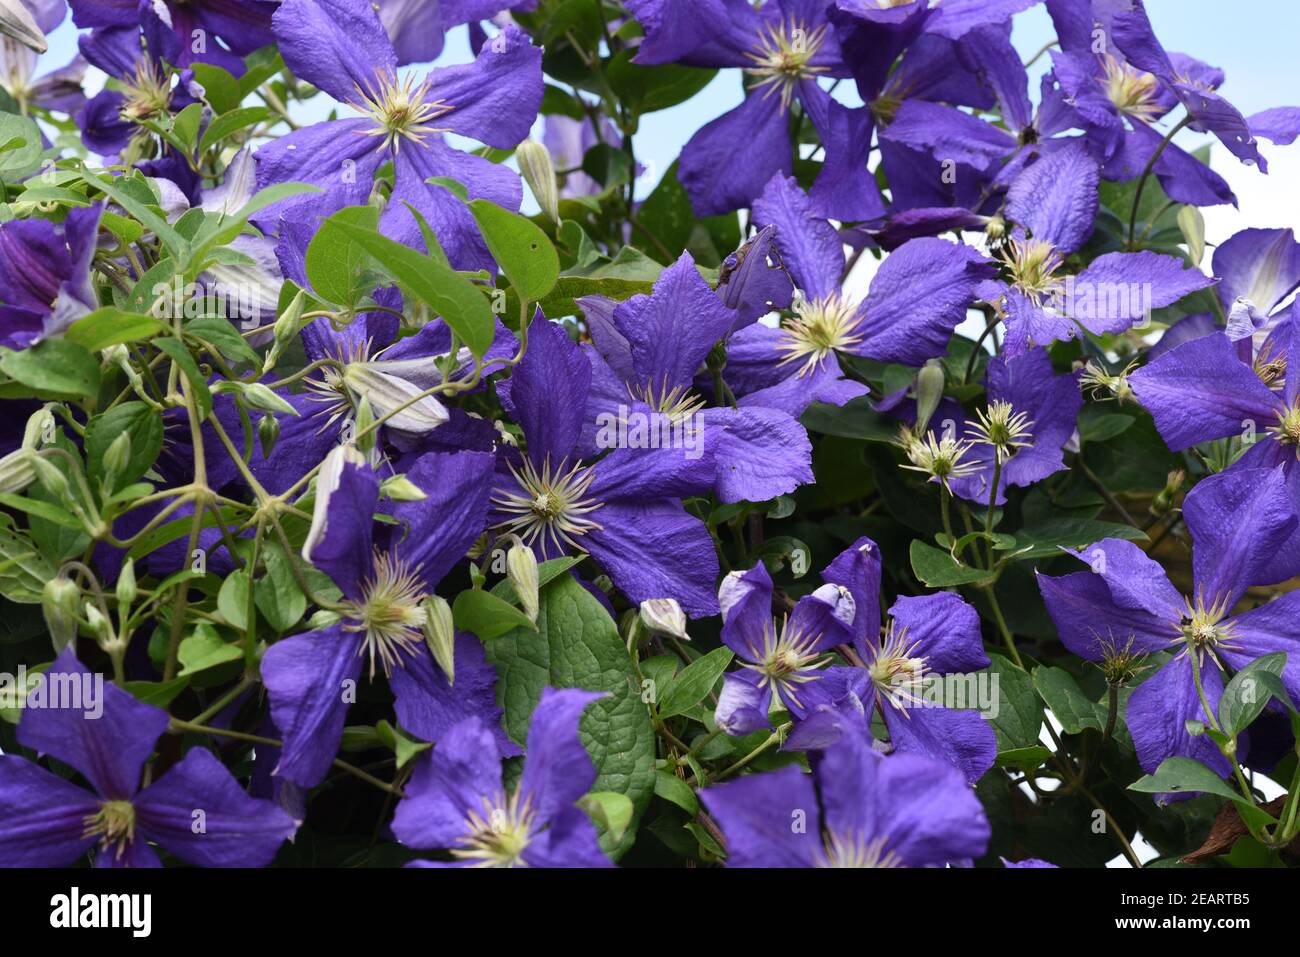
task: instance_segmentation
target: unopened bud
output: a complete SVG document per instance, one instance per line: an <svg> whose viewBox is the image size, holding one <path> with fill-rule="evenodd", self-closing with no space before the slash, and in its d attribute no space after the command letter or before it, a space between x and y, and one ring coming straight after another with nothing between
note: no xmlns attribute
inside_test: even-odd
<svg viewBox="0 0 1300 957"><path fill-rule="evenodd" d="M11 493L21 492L35 481L36 475L33 459L38 456L27 448L20 448L0 458L0 492Z"/></svg>
<svg viewBox="0 0 1300 957"><path fill-rule="evenodd" d="M62 471L45 458L39 455L33 455L30 459L36 475L43 487L56 498L62 501L68 500L70 496L70 490L68 480Z"/></svg>
<svg viewBox="0 0 1300 957"><path fill-rule="evenodd" d="M373 428L375 421L374 411L367 396L362 394L357 401L354 423L354 433L357 449L364 454L369 455L375 447L377 430Z"/></svg>
<svg viewBox="0 0 1300 957"><path fill-rule="evenodd" d="M113 439L104 455L103 464L105 471L114 475L119 475L125 472L129 466L132 448L129 432L123 431Z"/></svg>
<svg viewBox="0 0 1300 957"><path fill-rule="evenodd" d="M263 373L270 371L283 353L296 338L300 328L305 306L305 290L300 290L281 316L277 320L274 326L274 338L273 343L264 361Z"/></svg>
<svg viewBox="0 0 1300 957"><path fill-rule="evenodd" d="M425 604L426 618L424 630L427 644L435 660L446 676L449 684L453 684L455 665L454 658L455 632L452 611L447 601L440 596L430 595Z"/></svg>
<svg viewBox="0 0 1300 957"><path fill-rule="evenodd" d="M296 416L300 413L284 398L262 383L244 383L243 388L243 400L249 407L262 411Z"/></svg>
<svg viewBox="0 0 1300 957"><path fill-rule="evenodd" d="M78 611L81 593L79 587L68 578L56 577L44 583L41 602L43 615L52 640L54 650L57 655L76 638L78 628Z"/></svg>
<svg viewBox="0 0 1300 957"><path fill-rule="evenodd" d="M54 416L49 407L45 406L38 410L29 417L25 427L22 445L23 449L38 449L53 437L55 426Z"/></svg>
<svg viewBox="0 0 1300 957"><path fill-rule="evenodd" d="M90 630L97 640L103 641L111 632L111 624L94 602L86 602L84 609L84 613Z"/></svg>
<svg viewBox="0 0 1300 957"><path fill-rule="evenodd" d="M137 595L137 583L133 560L128 557L123 564L116 583L115 592L119 608L126 609L133 603Z"/></svg>
<svg viewBox="0 0 1300 957"><path fill-rule="evenodd" d="M427 494L403 475L397 475L385 480L381 486L381 493L395 501L401 501L405 502L426 500Z"/></svg>
<svg viewBox="0 0 1300 957"><path fill-rule="evenodd" d="M1151 515L1162 516L1168 513L1173 506L1175 497L1186 479L1186 472L1180 469L1168 473L1165 487L1157 494L1150 507Z"/></svg>
<svg viewBox="0 0 1300 957"><path fill-rule="evenodd" d="M435 397L423 395L423 390L408 380L381 371L365 363L350 363L344 370L343 379L350 391L368 404L375 414L388 417L385 422L388 427L414 435L424 435L445 423L450 416L447 410ZM356 424L359 435L363 427L359 408Z"/></svg>
<svg viewBox="0 0 1300 957"><path fill-rule="evenodd" d="M937 359L929 359L918 373L915 388L917 407L917 434L924 434L930 420L937 408L944 392L945 377L942 365Z"/></svg>
<svg viewBox="0 0 1300 957"><path fill-rule="evenodd" d="M687 622L685 614L677 601L670 598L648 599L640 603L640 622L651 631L689 641L686 629Z"/></svg>
<svg viewBox="0 0 1300 957"><path fill-rule="evenodd" d="M263 457L270 458L279 436L281 427L278 419L272 414L268 412L259 419L258 428L259 441Z"/></svg>
<svg viewBox="0 0 1300 957"><path fill-rule="evenodd" d="M523 177L528 184L539 206L549 219L558 223L559 219L557 181L550 151L543 145L529 138L518 145L516 149L516 159Z"/></svg>
<svg viewBox="0 0 1300 957"><path fill-rule="evenodd" d="M539 610L539 582L537 561L532 550L517 539L508 551L506 559L507 577L516 592L525 614L535 626Z"/></svg>

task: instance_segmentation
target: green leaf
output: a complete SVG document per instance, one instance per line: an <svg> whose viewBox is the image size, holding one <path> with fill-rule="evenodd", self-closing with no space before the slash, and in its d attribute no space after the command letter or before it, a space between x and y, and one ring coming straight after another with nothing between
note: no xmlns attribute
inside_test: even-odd
<svg viewBox="0 0 1300 957"><path fill-rule="evenodd" d="M27 531L16 527L9 515L0 512L0 593L13 602L21 604L40 604L44 584L55 576L56 570L39 552Z"/></svg>
<svg viewBox="0 0 1300 957"><path fill-rule="evenodd" d="M999 753L1016 751L1038 746L1043 717L1042 707L1030 676L1003 655L989 654L991 664L987 672L997 677L998 700L996 713L990 712L988 719L996 733Z"/></svg>
<svg viewBox="0 0 1300 957"><path fill-rule="evenodd" d="M912 569L919 580L933 588L941 588L984 581L990 577L990 572L967 567L956 562L948 552L931 546L914 539L911 543L909 551Z"/></svg>
<svg viewBox="0 0 1300 957"><path fill-rule="evenodd" d="M695 660L673 679L668 688L656 694L658 716L663 719L686 713L698 703L712 690L734 657L730 648L720 647Z"/></svg>
<svg viewBox="0 0 1300 957"><path fill-rule="evenodd" d="M471 631L483 640L497 637L515 628L533 629L533 625L526 615L512 604L490 593L479 590L466 590L457 595L453 607L453 620L457 629Z"/></svg>
<svg viewBox="0 0 1300 957"><path fill-rule="evenodd" d="M264 121L272 115L266 107L249 107L232 110L216 117L204 132L199 144L199 151L204 151L236 132Z"/></svg>
<svg viewBox="0 0 1300 957"><path fill-rule="evenodd" d="M481 358L490 346L494 338L495 320L487 299L473 283L439 263L433 258L394 241L372 229L366 229L344 221L336 221L334 227L359 244L411 292L428 304L461 339L474 355Z"/></svg>
<svg viewBox="0 0 1300 957"><path fill-rule="evenodd" d="M261 358L231 323L228 319L210 316L197 318L185 324L183 331L185 335L196 337L216 347L221 354L228 360L236 363L243 362L253 366L260 366Z"/></svg>
<svg viewBox="0 0 1300 957"><path fill-rule="evenodd" d="M1052 753L1049 749L1041 745L1036 745L1028 747L999 752L996 757L995 765L999 767L1011 767L1027 772L1032 771L1040 767L1051 757Z"/></svg>
<svg viewBox="0 0 1300 957"><path fill-rule="evenodd" d="M633 51L624 50L608 62L607 75L610 85L621 101L639 115L666 109L688 100L710 83L717 74L717 69L704 69L673 64L658 66L642 66L632 62Z"/></svg>
<svg viewBox="0 0 1300 957"><path fill-rule="evenodd" d="M138 700L156 707L166 709L171 702L190 684L190 676L177 677L165 682L137 681L129 681L124 683L123 687Z"/></svg>
<svg viewBox="0 0 1300 957"><path fill-rule="evenodd" d="M100 176L85 169L84 174L87 181L114 201L149 230L154 233L177 262L187 262L190 250L189 243L160 215L152 211L146 204L136 197L126 184L128 180L116 181L110 176Z"/></svg>
<svg viewBox="0 0 1300 957"><path fill-rule="evenodd" d="M602 605L570 575L560 576L541 590L537 632L521 628L486 642L487 658L498 668L498 696L504 709L504 725L512 740L524 744L529 722L544 687L576 687L609 694L585 709L579 733L598 773L592 790L621 792L633 803L634 813L623 841L616 842L606 833L601 844L615 857L628 849L654 789L655 738L646 706L628 680L633 666L616 626Z"/></svg>
<svg viewBox="0 0 1300 957"><path fill-rule="evenodd" d="M1234 738L1246 729L1262 712L1273 695L1273 690L1258 679L1265 673L1280 677L1286 665L1287 653L1278 652L1263 656L1251 662L1235 674L1224 690L1218 706L1219 721L1225 734L1230 738Z"/></svg>
<svg viewBox="0 0 1300 957"><path fill-rule="evenodd" d="M217 608L222 617L234 627L242 630L248 627L249 577L244 569L239 569L225 577L217 596Z"/></svg>
<svg viewBox="0 0 1300 957"><path fill-rule="evenodd" d="M1020 560L1058 556L1063 548L1081 549L1105 538L1119 538L1134 541L1144 541L1148 537L1139 529L1125 523L1113 523L1088 519L1072 518L1058 518L1049 524L1023 528L1015 532L1017 547L1016 558Z"/></svg>
<svg viewBox="0 0 1300 957"><path fill-rule="evenodd" d="M177 674L180 678L232 661L242 659L243 653L239 646L225 642L214 627L206 623L199 623L194 634L182 640L178 648L177 657L183 667Z"/></svg>
<svg viewBox="0 0 1300 957"><path fill-rule="evenodd" d="M624 793L607 792L590 792L578 802L592 819L608 836L611 841L616 843L622 840L632 819L634 812L633 804Z"/></svg>
<svg viewBox="0 0 1300 957"><path fill-rule="evenodd" d="M1091 700L1084 694L1071 674L1063 669L1043 666L1033 669L1033 684L1067 733L1076 734L1086 729L1104 730L1106 715L1104 708Z"/></svg>
<svg viewBox="0 0 1300 957"><path fill-rule="evenodd" d="M146 340L168 329L159 319L141 313L129 312L107 305L75 321L64 334L64 339L74 342L93 352L119 344Z"/></svg>
<svg viewBox="0 0 1300 957"><path fill-rule="evenodd" d="M501 267L520 299L532 302L541 300L555 287L560 269L558 256L546 233L532 221L486 200L476 199L467 204L493 257Z"/></svg>
<svg viewBox="0 0 1300 957"><path fill-rule="evenodd" d="M199 421L203 422L212 411L213 399L210 390L193 357L185 345L178 339L171 337L156 340L155 345L177 365L189 384L199 411Z"/></svg>
<svg viewBox="0 0 1300 957"><path fill-rule="evenodd" d="M100 366L98 360L83 346L65 339L47 339L26 350L8 353L0 361L0 370L16 381L34 390L43 397L69 396L91 398L97 395L100 384Z"/></svg>
<svg viewBox="0 0 1300 957"><path fill-rule="evenodd" d="M355 306L374 284L367 279L371 259L362 246L334 226L340 222L348 222L372 230L377 227L379 212L372 206L350 206L341 209L325 220L310 241L305 256L306 276L314 292L331 303L348 307Z"/></svg>
<svg viewBox="0 0 1300 957"><path fill-rule="evenodd" d="M1142 793L1162 794L1167 793L1208 793L1233 801L1243 810L1254 810L1248 801L1226 784L1214 771L1194 760L1183 756L1174 756L1164 760L1153 775L1147 775L1130 785L1128 789ZM1266 812L1259 811L1266 816Z"/></svg>
<svg viewBox="0 0 1300 957"><path fill-rule="evenodd" d="M294 628L305 613L308 601L299 588L293 574L289 559L278 542L265 544L263 552L268 574L254 582L254 599L256 606L268 622L278 631L284 632Z"/></svg>
<svg viewBox="0 0 1300 957"><path fill-rule="evenodd" d="M204 97L216 113L223 114L237 108L243 97L238 81L227 71L211 64L194 62L190 65L196 79L205 91Z"/></svg>
<svg viewBox="0 0 1300 957"><path fill-rule="evenodd" d="M0 179L11 180L34 169L39 165L43 150L40 130L32 119L8 112L0 114Z"/></svg>
<svg viewBox="0 0 1300 957"><path fill-rule="evenodd" d="M153 465L163 446L164 431L161 413L140 401L125 402L91 418L86 427L85 444L88 472L94 477L104 476L103 458L109 447L119 435L128 434L130 441L130 456L126 470L115 476L114 491L132 483L141 476Z"/></svg>
<svg viewBox="0 0 1300 957"><path fill-rule="evenodd" d="M660 770L656 771L654 791L656 795L676 805L693 817L699 813L700 807L698 799L693 789L681 779L666 771Z"/></svg>

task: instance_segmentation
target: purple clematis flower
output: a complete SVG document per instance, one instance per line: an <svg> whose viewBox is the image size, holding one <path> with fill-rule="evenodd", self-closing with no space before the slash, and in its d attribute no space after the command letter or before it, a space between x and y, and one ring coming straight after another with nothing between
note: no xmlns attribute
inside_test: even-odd
<svg viewBox="0 0 1300 957"><path fill-rule="evenodd" d="M1151 310L1169 305L1215 282L1196 268L1186 268L1181 259L1148 251L1110 253L1097 257L1080 274L1064 275L1067 256L1081 248L1091 233L1099 202L1097 188L1102 170L1087 144L1077 141L1027 167L1013 182L1007 194L1006 217L1014 225L1001 255L1008 276L1000 300L1004 315L1007 354L1021 355L1033 346L1072 339L1080 328L1097 335L1121 332L1149 319Z"/></svg>
<svg viewBox="0 0 1300 957"><path fill-rule="evenodd" d="M649 432L688 430L701 455L708 454L716 463L715 491L722 502L764 501L792 491L798 486L812 481L811 444L803 427L783 410L753 406L744 408L708 407L692 391L694 381L714 345L728 334L737 318L700 275L690 254L685 253L657 279L650 295L637 295L620 304L599 296L580 299L595 346L586 350L592 365L592 386L588 398L587 418L595 426L594 447L613 448L619 435L629 434L628 424L647 423Z"/></svg>
<svg viewBox="0 0 1300 957"><path fill-rule="evenodd" d="M212 63L235 75L243 74L243 57L274 42L270 23L277 4L268 0L135 0L69 0L75 24L81 28L93 28L96 33L106 29L123 28L143 31L152 56L181 68L196 62Z"/></svg>
<svg viewBox="0 0 1300 957"><path fill-rule="evenodd" d="M414 866L447 867L608 867L613 865L599 847L594 824L576 802L589 791L597 776L577 729L585 707L605 695L574 689L559 690L545 687L531 719L522 774L513 790L503 784L498 744L491 730L477 717L462 721L440 738L430 756L420 758L395 813L392 828L399 841L412 847L448 849L454 863L417 862Z"/></svg>
<svg viewBox="0 0 1300 957"><path fill-rule="evenodd" d="M819 216L792 178L774 177L754 206L756 222L776 225L775 244L784 265L803 294L794 306L794 318L779 328L756 323L735 332L727 346L726 379L743 408L766 405L798 417L814 400L839 405L867 392L865 385L843 378L838 353L916 366L945 353L951 332L963 320L982 283L994 275L993 265L975 249L939 239L923 238L906 243L884 259L863 302L857 305L843 298L839 280L844 267L843 246L831 224Z"/></svg>
<svg viewBox="0 0 1300 957"><path fill-rule="evenodd" d="M498 396L524 432L526 451L521 457L510 448L503 454L493 498L495 527L507 534L516 534L543 557L553 558L578 549L587 551L634 604L653 598L675 598L690 617L705 617L719 612L714 587L718 573L716 554L704 523L685 512L680 497L706 493L715 484L715 465L706 448L703 455L682 442L648 448L630 443L613 450L592 464L583 464L581 442L592 385L592 363L561 326L539 316L530 325L527 351L509 379L497 382Z"/></svg>
<svg viewBox="0 0 1300 957"><path fill-rule="evenodd" d="M869 735L873 713L879 711L895 751L922 754L959 769L973 784L994 764L997 739L990 724L975 710L951 708L930 693L949 675L966 675L988 667L977 611L954 592L896 599L882 632L880 625L880 552L875 543L863 538L862 545L841 554L824 575L847 589L857 610L852 625L852 645L860 664L855 667L832 666L810 692L805 719L796 726L784 747L791 750L819 749L848 735Z"/></svg>
<svg viewBox="0 0 1300 957"><path fill-rule="evenodd" d="M820 134L827 151L826 162L812 190L812 200L821 215L848 220L877 219L885 210L879 191L866 166L874 122L867 108L850 109L837 102L818 84L821 77L847 77L849 72L827 14L830 3L813 0L773 0L757 9L746 0L712 0L696 9L681 0L633 0L627 6L647 32L636 62L661 63L677 60L695 66L741 68L756 81L741 105L698 131L682 150L678 173L698 216L725 213L751 204L774 174L788 174L793 167L788 122L792 106L797 100Z"/></svg>
<svg viewBox="0 0 1300 957"><path fill-rule="evenodd" d="M92 789L84 789L16 755L0 755L0 862L9 867L67 867L96 846L96 867L160 867L154 843L190 864L207 867L258 867L267 865L297 827L289 815L270 802L250 797L220 762L204 747L195 747L150 785L140 789L141 771L169 722L168 715L85 669L69 645L45 674L45 688L80 689L76 706L26 707L16 735L22 745L65 762L84 777Z"/></svg>
<svg viewBox="0 0 1300 957"><path fill-rule="evenodd" d="M714 717L718 726L731 735L745 735L770 725L769 714L774 698L799 721L808 715L808 692L825 673L829 650L853 640L856 607L853 595L836 576L854 562L860 549L875 549L874 543L864 537L840 555L823 573L824 584L798 601L790 614L777 626L772 617L773 582L762 562L747 571L728 573L718 591L723 618L722 641L738 655L743 671L727 673ZM871 567L879 574L878 560Z"/></svg>
<svg viewBox="0 0 1300 957"><path fill-rule="evenodd" d="M1161 566L1130 542L1108 538L1074 554L1093 569L1058 577L1038 575L1038 584L1065 647L1088 660L1099 661L1119 653L1142 655L1170 650L1174 656L1133 691L1127 706L1127 721L1142 768L1153 773L1164 759L1176 755L1194 758L1225 776L1230 771L1226 759L1206 736L1191 737L1185 726L1190 719L1208 723L1207 707L1216 712L1228 669L1238 670L1262 655L1280 651L1289 653L1282 680L1290 695L1300 694L1300 635L1295 626L1300 593L1289 593L1240 615L1233 612L1248 587L1287 579L1298 567L1286 544L1297 526L1296 512L1278 469L1236 468L1202 479L1183 501L1183 519L1193 538L1193 594L1184 598L1168 580Z"/></svg>
<svg viewBox="0 0 1300 957"><path fill-rule="evenodd" d="M1140 403L1151 412L1165 444L1176 451L1213 439L1240 435L1247 450L1232 468L1282 468L1295 501L1300 502L1300 468L1296 467L1300 442L1300 378L1288 361L1295 353L1296 306L1288 318L1274 327L1258 350L1252 349L1252 337L1234 342L1227 330L1193 338L1163 352L1141 369L1128 374L1127 379Z"/></svg>
<svg viewBox="0 0 1300 957"><path fill-rule="evenodd" d="M464 556L484 526L493 460L486 452L430 453L417 459L405 476L428 495L423 501L396 504L391 513L401 527L382 525L378 543L373 515L379 503L379 482L373 470L355 449L341 446L329 456L320 475L313 524L302 553L340 586L345 611L327 628L278 640L265 654L261 667L274 721L285 741L276 774L307 788L320 782L336 754L346 715L367 660L372 680L378 665L387 675L396 697L395 708L401 727L425 740L437 740L463 718L479 715L495 728L502 754L518 753L499 727L500 710L494 697L495 669L486 661L481 642L468 633L458 633L455 642L454 681L437 668L424 639L425 599L449 569Z"/></svg>
<svg viewBox="0 0 1300 957"><path fill-rule="evenodd" d="M14 220L0 225L0 317L0 344L12 349L23 349L42 338L59 335L77 319L100 307L91 276L91 262L95 253L102 205L70 209L64 222L57 224L45 219Z"/></svg>
<svg viewBox="0 0 1300 957"><path fill-rule="evenodd" d="M541 54L520 30L511 26L493 38L472 64L434 69L422 80L397 74L397 54L368 0L285 0L274 17L276 36L286 63L295 74L357 110L358 118L325 121L289 134L255 152L258 188L285 181L307 182L322 188L323 194L276 204L260 221L272 230L278 217L315 226L315 219L349 205L365 205L377 170L390 160L394 164L394 189L379 224L382 232L412 248L424 248L423 236L412 208L426 219L454 266L465 269L495 268L470 211L451 191L428 180L440 176L461 182L471 198L484 198L509 209L518 210L523 195L518 175L506 167L452 148L442 140L445 133L459 134L498 148L512 148L527 135L542 100Z"/></svg>
<svg viewBox="0 0 1300 957"><path fill-rule="evenodd" d="M853 733L814 757L812 775L790 766L771 772L750 775L702 790L699 797L724 833L729 867L930 867L973 860L985 854L991 830L983 808L970 787L954 769L917 755L882 756L872 750L867 738Z"/></svg>
<svg viewBox="0 0 1300 957"><path fill-rule="evenodd" d="M1256 136L1263 135L1277 142L1290 143L1300 134L1300 110L1285 107L1272 110L1253 125L1229 102L1214 91L1223 80L1223 74L1189 57L1180 57L1176 63L1156 38L1142 0L1132 0L1132 9L1115 14L1112 24L1113 40L1135 67L1158 79L1185 109L1192 122L1192 129L1213 133L1227 149L1241 160L1267 173L1267 163L1258 150Z"/></svg>
<svg viewBox="0 0 1300 957"><path fill-rule="evenodd" d="M1008 486L1028 487L1065 468L1063 450L1075 434L1078 414L1083 402L1078 385L1079 373L1056 375L1046 350L1038 349L1018 358L996 357L989 362L986 387L988 405L981 418L968 419L955 404L944 403L935 418L944 422L945 432L951 420L953 437L968 445L961 459L962 472L949 479L948 486L956 496L984 505L989 501L997 451L985 441L991 423L994 429L1002 422L1018 439L1009 458L1003 455L995 504L1005 504Z"/></svg>

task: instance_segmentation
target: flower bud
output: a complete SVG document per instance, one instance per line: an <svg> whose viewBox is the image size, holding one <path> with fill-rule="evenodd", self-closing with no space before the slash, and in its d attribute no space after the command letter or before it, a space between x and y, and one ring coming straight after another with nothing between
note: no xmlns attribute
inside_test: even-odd
<svg viewBox="0 0 1300 957"><path fill-rule="evenodd" d="M297 416L299 412L290 403L267 386L261 383L244 383L242 391L245 404L252 408L262 411Z"/></svg>
<svg viewBox="0 0 1300 957"><path fill-rule="evenodd" d="M263 457L267 459L271 456L279 436L281 427L278 419L272 414L268 412L260 418L257 426L260 445Z"/></svg>
<svg viewBox="0 0 1300 957"><path fill-rule="evenodd" d="M397 475L385 480L381 486L381 493L394 501L410 502L423 500L427 498L426 493L403 475Z"/></svg>
<svg viewBox="0 0 1300 957"><path fill-rule="evenodd" d="M37 456L27 448L20 448L0 458L0 492L13 493L21 492L35 481L36 473L32 460Z"/></svg>
<svg viewBox="0 0 1300 957"><path fill-rule="evenodd" d="M938 406L944 391L945 377L942 365L937 359L929 359L918 373L915 388L917 407L917 421L916 426L918 434L924 434L930 420Z"/></svg>
<svg viewBox="0 0 1300 957"><path fill-rule="evenodd" d="M87 601L84 607L84 613L90 630L96 639L102 643L111 633L111 624L95 603Z"/></svg>
<svg viewBox="0 0 1300 957"><path fill-rule="evenodd" d="M137 583L133 560L128 557L123 564L116 585L115 592L119 608L123 609L128 608L134 601L137 595Z"/></svg>
<svg viewBox="0 0 1300 957"><path fill-rule="evenodd" d="M678 602L670 597L642 601L640 605L640 622L651 631L685 640L690 640L686 630L687 619Z"/></svg>
<svg viewBox="0 0 1300 957"><path fill-rule="evenodd" d="M48 406L44 406L31 415L26 423L22 447L26 449L37 449L53 436L55 425L54 415Z"/></svg>
<svg viewBox="0 0 1300 957"><path fill-rule="evenodd" d="M385 421L388 427L417 436L424 435L445 423L449 417L447 409L432 396L422 396L423 390L405 379L380 371L369 365L361 363L350 363L344 370L343 379L350 391L359 399L364 399L378 416L386 416L402 406L406 406ZM359 434L363 427L358 409L357 428ZM407 406L412 399L417 400Z"/></svg>
<svg viewBox="0 0 1300 957"><path fill-rule="evenodd" d="M52 640L54 650L56 654L61 653L66 646L76 638L78 627L77 615L80 599L80 588L68 578L56 577L46 582L43 589L41 602L43 615Z"/></svg>
<svg viewBox="0 0 1300 957"><path fill-rule="evenodd" d="M59 468L40 455L34 455L29 459L42 486L53 496L60 501L67 501L70 497L70 489L68 479Z"/></svg>
<svg viewBox="0 0 1300 957"><path fill-rule="evenodd" d="M539 590L538 567L533 551L516 538L515 543L508 549L506 560L508 580L514 588L525 614L535 626L539 610Z"/></svg>
<svg viewBox="0 0 1300 957"><path fill-rule="evenodd" d="M106 472L115 475L119 475L125 472L129 466L131 454L131 440L129 432L123 431L115 437L104 454L103 465Z"/></svg>
<svg viewBox="0 0 1300 957"><path fill-rule="evenodd" d="M262 371L264 375L273 368L284 351L295 340L300 329L301 321L305 306L305 291L301 289L275 323L273 343L265 358Z"/></svg>
<svg viewBox="0 0 1300 957"><path fill-rule="evenodd" d="M432 595L427 598L425 605L426 617L424 630L427 644L435 660L446 676L449 684L454 684L454 657L455 632L452 611L447 601L440 596Z"/></svg>
<svg viewBox="0 0 1300 957"><path fill-rule="evenodd" d="M1186 471L1179 469L1168 473L1165 487L1158 493L1149 508L1150 513L1158 517L1167 514L1173 506L1175 497L1186 479Z"/></svg>
<svg viewBox="0 0 1300 957"><path fill-rule="evenodd" d="M559 222L558 198L558 189L555 171L549 150L543 145L529 138L518 145L516 149L516 159L523 177L529 186L542 211L554 222Z"/></svg>

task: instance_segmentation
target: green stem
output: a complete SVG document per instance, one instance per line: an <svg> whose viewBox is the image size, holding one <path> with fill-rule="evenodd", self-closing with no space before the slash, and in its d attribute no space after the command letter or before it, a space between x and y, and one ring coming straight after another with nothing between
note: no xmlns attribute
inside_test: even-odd
<svg viewBox="0 0 1300 957"><path fill-rule="evenodd" d="M1149 159L1139 177L1131 209L1128 230L1127 246L1132 249L1136 230L1136 223L1138 211L1146 183L1156 163L1176 134L1192 122L1192 116L1188 114L1166 134Z"/></svg>

